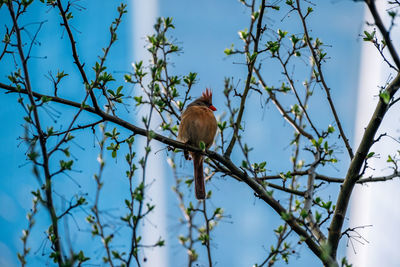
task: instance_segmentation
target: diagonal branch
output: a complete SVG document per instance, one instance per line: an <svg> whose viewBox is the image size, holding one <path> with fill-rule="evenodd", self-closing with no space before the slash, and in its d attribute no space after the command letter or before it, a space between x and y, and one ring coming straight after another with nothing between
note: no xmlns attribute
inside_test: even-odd
<svg viewBox="0 0 400 267"><path fill-rule="evenodd" d="M74 61L80 73L82 78L85 85L85 86L89 86L89 81L83 68L83 64L80 62L77 51L76 46L76 41L75 41L70 27L67 19L65 10L64 9L60 0L57 0L57 4L58 8L59 9L63 20L63 24L67 32L71 45ZM90 96L91 99L95 110L100 110L96 98L92 89L93 88L88 88Z"/></svg>
<svg viewBox="0 0 400 267"><path fill-rule="evenodd" d="M331 250L331 257L336 259L336 254L341 235L341 231L351 195L355 184L359 181L361 168L370 149L374 142L374 137L388 109L388 104L381 97L378 103L365 131L360 144L354 157L351 162L344 181L341 187L339 195L337 200L335 212L329 228L328 244ZM399 73L389 85L386 90L391 99L398 90L400 86L400 75Z"/></svg>
<svg viewBox="0 0 400 267"><path fill-rule="evenodd" d="M269 182L265 182L265 181L258 178L254 178L254 179L267 188L269 187L285 192L296 195L303 197L305 196L306 192L297 190L290 188L282 186L277 185Z"/></svg>
<svg viewBox="0 0 400 267"><path fill-rule="evenodd" d="M400 60L398 55L395 49L392 41L390 38L390 31L387 31L379 14L376 8L375 1L376 0L364 0L367 5L375 22L375 24L378 28L382 35L385 41L387 47L394 62L397 67L397 69L400 69Z"/></svg>
<svg viewBox="0 0 400 267"><path fill-rule="evenodd" d="M82 109L99 116L106 121L112 122L136 134L151 138L178 149L184 149L203 154L225 166L230 171L231 175L235 176L252 188L257 196L265 202L277 212L288 224L304 241L314 254L319 257L324 264L329 265L336 264L334 258L327 256L323 248L322 248L316 243L311 235L302 226L293 215L287 213L286 209L278 201L268 194L268 193L258 181L250 177L236 166L229 158L214 151L202 151L199 147L190 146L186 144L164 136L149 130L138 127L118 117L106 113L100 110L96 110L92 107L86 106ZM57 97L47 96L32 91L32 96L38 98L46 97L51 99L51 101L79 108L81 108L81 104L76 102ZM23 89L19 90L17 88L5 85L0 83L0 88L6 89L9 92L28 94L28 91Z"/></svg>
<svg viewBox="0 0 400 267"><path fill-rule="evenodd" d="M272 91L268 91L269 95L269 96L281 114L289 123L289 124L293 126L298 133L304 136L308 139L310 140L314 139L312 135L311 134L307 132L290 117L281 105L277 100L275 95ZM255 67L254 71L256 74L262 87L265 88L267 87L258 69L256 68Z"/></svg>
<svg viewBox="0 0 400 267"><path fill-rule="evenodd" d="M256 193L258 197L262 199L269 205L279 214L281 215L283 220L284 220L290 225L291 229L304 239L304 241L314 254L319 257L325 266L337 266L337 264L333 257L331 257L325 253L324 249L319 246L312 238L305 229L300 226L300 225L292 215L287 213L285 209L281 206L279 202L273 198L269 196L267 192L265 192L264 188L254 180L248 178L246 175L243 180L246 184L250 186Z"/></svg>
<svg viewBox="0 0 400 267"><path fill-rule="evenodd" d="M311 119L305 106L302 102L298 93L295 85L292 78L291 78L287 69L287 62L283 62L282 58L280 57L278 57L278 59L283 69L283 73L288 81L290 86L290 87L294 93L297 100L311 127L319 138L321 136L316 128L313 123ZM312 66L312 71L314 68L314 63Z"/></svg>
<svg viewBox="0 0 400 267"><path fill-rule="evenodd" d="M298 13L301 20L305 36L305 40L308 46L312 56L312 58L317 68L321 83L326 93L327 99L332 112L339 130L341 136L348 152L350 159L354 158L354 155L348 139L345 134L331 97L330 89L326 83L322 70L321 63L317 56L314 48L312 44L308 33L308 29L305 21L305 17L302 13L300 5L300 0L296 0L297 5L296 9Z"/></svg>

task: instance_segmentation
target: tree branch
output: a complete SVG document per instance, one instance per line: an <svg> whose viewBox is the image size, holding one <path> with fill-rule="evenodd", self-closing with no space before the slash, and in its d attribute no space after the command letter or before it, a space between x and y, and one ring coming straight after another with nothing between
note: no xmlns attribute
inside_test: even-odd
<svg viewBox="0 0 400 267"><path fill-rule="evenodd" d="M296 195L303 197L305 196L306 192L302 191L300 191L293 189L277 185L272 183L266 182L263 180L259 178L255 178L255 180L256 180L260 183L267 188L269 187L285 192Z"/></svg>
<svg viewBox="0 0 400 267"><path fill-rule="evenodd" d="M308 178L307 183L307 190L305 193L304 209L307 213L307 217L306 218L310 225L311 229L311 231L319 243L326 242L326 238L315 221L311 210L312 204L314 197L314 189L315 191L314 183L316 176L315 170L316 166L315 166L319 161L319 153L315 155L316 159L309 170Z"/></svg>
<svg viewBox="0 0 400 267"><path fill-rule="evenodd" d="M351 160L354 156L353 151L345 134L338 116L330 94L330 89L326 83L322 70L321 63L317 56L309 37L308 30L305 20L305 18L302 13L299 0L296 0L297 6L297 11L301 20L305 36L305 39L311 53L314 62L317 68L319 76L320 76L320 80L326 93L327 99L332 112L339 130L339 131Z"/></svg>
<svg viewBox="0 0 400 267"><path fill-rule="evenodd" d="M389 51L392 58L398 70L399 68L400 70L400 60L398 55L390 38L390 32L386 30L386 29L380 16L376 8L375 1L376 0L364 0L367 5L374 19L375 23L382 35L384 39Z"/></svg>
<svg viewBox="0 0 400 267"><path fill-rule="evenodd" d="M21 30L19 27L15 13L12 1L8 0L7 4L8 6L9 12L13 22L17 39L17 45L18 51L23 69L25 81L26 93L28 96L31 104L33 108L32 111L34 116L35 124L36 129L38 134L40 147L41 149L43 161L43 165L42 165L45 177L45 186L44 190L46 195L46 206L49 212L52 225L52 233L49 232L49 235L55 235L49 239L54 241L51 242L54 244L55 256L59 266L64 266L64 261L62 255L61 243L60 238L58 231L58 221L54 205L53 205L51 176L49 168L49 161L48 154L46 146L46 140L43 132L41 127L40 120L33 94L30 79L27 63L27 58L25 58L23 49L22 47Z"/></svg>
<svg viewBox="0 0 400 267"><path fill-rule="evenodd" d="M331 257L336 259L336 254L341 235L341 231L348 206L351 194L355 185L359 179L360 170L369 151L374 142L374 137L388 109L388 104L381 98L380 98L375 110L366 128L360 144L354 157L351 162L344 181L341 187L337 200L335 212L329 228L328 244L331 250ZM399 73L387 88L387 92L391 99L400 86L400 75Z"/></svg>
<svg viewBox="0 0 400 267"><path fill-rule="evenodd" d="M275 94L271 91L267 91L269 94L269 96L281 114L295 129L298 133L304 136L308 139L310 140L314 139L312 135L311 134L307 132L290 117L281 105L277 100ZM266 84L263 79L258 69L256 68L255 67L254 71L256 74L262 87L266 89Z"/></svg>
<svg viewBox="0 0 400 267"><path fill-rule="evenodd" d="M163 143L171 146L175 148L184 149L191 151L200 153L223 164L231 173L252 188L257 196L270 206L280 215L284 217L284 219L289 225L304 241L314 254L320 258L322 262L328 265L336 263L334 259L326 255L323 250L313 239L308 233L297 221L291 214L287 214L286 209L276 200L271 196L268 193L259 182L252 178L247 176L247 174L241 170L227 157L210 150L203 151L199 148L174 140L149 130L147 131L115 116L106 113L100 110L96 110L91 107L86 106L82 109L99 116L106 121L112 122L136 134L152 138ZM57 97L47 96L38 93L32 92L32 95L37 98L47 97L51 99L51 101L79 108L81 108L81 104L68 100ZM0 83L0 88L6 89L10 92L17 92L27 94L28 92L23 89L19 90L16 88Z"/></svg>
<svg viewBox="0 0 400 267"><path fill-rule="evenodd" d="M74 61L80 73L82 78L85 85L85 86L89 86L89 81L83 68L83 66L80 61L77 52L76 45L76 41L75 41L71 30L69 26L68 20L66 16L65 11L62 6L61 0L57 0L57 5L60 12L63 20L63 24L67 32L71 45ZM95 110L100 110L95 96L93 92L92 88L88 88L91 99Z"/></svg>
<svg viewBox="0 0 400 267"><path fill-rule="evenodd" d="M254 41L253 55L255 56L251 61L249 58L250 55L247 56L249 61L248 66L248 72L244 91L241 97L241 101L237 119L235 123L234 130L232 138L224 155L228 157L231 155L234 145L238 137L241 122L244 111L246 101L248 93L250 89L250 85L254 67L257 57L259 40L260 40L262 28L262 22L264 14L265 6L265 0L262 0L260 11L258 18L257 26L256 31L256 35ZM251 28L249 32L249 39L252 33ZM250 41L248 40L246 45L249 45ZM251 26L252 26L254 20L252 17L252 22ZM254 1L253 4L254 7Z"/></svg>

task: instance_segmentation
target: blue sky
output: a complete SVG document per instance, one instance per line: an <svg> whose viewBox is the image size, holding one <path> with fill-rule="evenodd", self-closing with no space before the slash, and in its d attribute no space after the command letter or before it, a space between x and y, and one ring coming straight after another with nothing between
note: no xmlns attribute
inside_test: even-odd
<svg viewBox="0 0 400 267"><path fill-rule="evenodd" d="M241 45L237 32L247 27L248 18L246 9L237 1L195 1L172 0L159 2L158 15L173 17L176 29L171 33L183 49L183 53L173 58L174 66L173 71L181 75L197 71L199 80L193 92L194 97L206 87L213 87L215 107L219 108L217 115L222 114L224 103L222 92L224 77L232 77L243 82L246 72L245 66L236 63L241 59L228 59L222 51L232 44ZM220 224L213 234L214 260L221 266L248 266L263 260L264 253L275 240L272 229L279 225L279 217L267 206L256 198L246 186L228 178L215 178L211 185L214 192L211 205L223 207L230 218ZM0 178L0 266L17 266L16 252L21 250L20 234L27 224L25 216L31 205L30 191L38 187L29 165L25 164L25 147L17 137L23 134L23 115L14 95L0 93L0 114L2 125L0 136L3 151L0 155L1 180ZM312 33L319 36L326 44L330 59L325 66L328 82L348 135L352 140L358 72L360 39L359 35L362 25L363 5L349 1L323 1L314 7L315 11L311 18ZM45 76L48 70L56 71L62 68L73 77L77 77L77 71L73 64L65 34L60 28L57 13L43 6L36 0L31 14L25 17L25 23L46 21L38 37L40 44L34 48L30 68L34 77L33 87L45 92L51 85ZM250 146L257 147L260 143L265 149L255 150L253 158L264 158L272 172L288 168L291 150L287 148L292 130L282 120L273 106L269 105L261 115L258 111L260 101L256 94L250 98L252 104L246 112L244 120L251 133L246 139ZM76 13L73 21L77 28L75 33L81 58L88 70L93 65L108 39L108 26L116 14L117 1L82 1L78 2L86 9ZM79 159L75 169L84 171L71 174L80 186L66 176L61 176L56 187L66 189L63 193L67 195L79 191L89 193L94 184L91 176L97 168L96 157L97 151L93 146L94 139L89 136L78 140L72 152L78 158L82 153L93 156ZM128 5L129 13L119 31L119 40L111 51L108 68L115 71L116 79L122 79L123 73L130 71L132 59L138 57L131 48L132 7ZM186 258L173 236L181 231L173 227L175 218L179 215L175 198L171 190L167 190L169 226L172 234L167 240L170 262L170 266L184 266ZM126 181L114 173L113 160L109 159L105 175L108 186L103 193L106 197L103 204L111 208L121 201L120 196L126 194ZM40 259L41 244L45 238L43 232L37 231L32 237L32 266L41 266L50 262ZM318 263L306 247L300 247L298 256L291 257L291 266L314 266ZM80 81L75 78L63 82L63 97L76 99ZM334 122L332 117L327 118L322 111L326 106L325 99L314 103L315 119L323 125ZM0 81L6 83L11 59L0 63ZM267 65L265 69L271 82L278 82L280 78L275 76L277 70ZM271 14L267 21L275 29L283 16ZM62 111L57 122L61 122L74 110L58 107L56 111ZM300 30L292 24L288 18L282 24L293 33ZM43 211L37 219L37 225L47 225L47 215ZM341 175L340 167L348 162L339 162L338 171L333 168L327 169L332 175ZM1 22L10 20L4 6L0 11ZM76 241L81 247L90 244L90 238L82 239L77 237ZM89 115L81 117L81 122L90 121L93 117ZM190 164L184 164L186 174L191 172ZM205 258L200 257L200 266L206 263ZM123 163L122 157L115 166L120 167ZM33 32L37 24L28 26ZM168 187L172 186L172 179L168 179ZM0 28L0 35L4 35L4 29ZM328 189L324 192L328 194L333 192ZM88 171L86 166L94 166ZM52 120L43 113L47 120ZM337 197L332 193L332 200Z"/></svg>

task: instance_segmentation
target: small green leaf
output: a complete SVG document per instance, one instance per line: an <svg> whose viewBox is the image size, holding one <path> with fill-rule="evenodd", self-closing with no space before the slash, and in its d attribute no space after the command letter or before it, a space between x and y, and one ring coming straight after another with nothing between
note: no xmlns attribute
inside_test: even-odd
<svg viewBox="0 0 400 267"><path fill-rule="evenodd" d="M244 160L243 159L241 166L243 167L241 168L247 169L248 167L248 165L246 161Z"/></svg>
<svg viewBox="0 0 400 267"><path fill-rule="evenodd" d="M321 136L318 140L318 146L320 146L322 144L323 140L323 139Z"/></svg>
<svg viewBox="0 0 400 267"><path fill-rule="evenodd" d="M366 31L364 31L364 35L363 40L366 41L373 42L374 40L375 35L376 31L374 29L374 31L370 33Z"/></svg>
<svg viewBox="0 0 400 267"><path fill-rule="evenodd" d="M41 101L44 103L51 101L53 99L51 97L43 96L42 95Z"/></svg>
<svg viewBox="0 0 400 267"><path fill-rule="evenodd" d="M300 216L304 219L308 216L308 212L304 209L302 209L300 213Z"/></svg>
<svg viewBox="0 0 400 267"><path fill-rule="evenodd" d="M368 153L368 155L366 157L367 159L373 157L375 153L376 152L372 152Z"/></svg>
<svg viewBox="0 0 400 267"><path fill-rule="evenodd" d="M329 201L325 203L323 201L322 206L322 207L326 209L327 210L329 210L332 204L332 201Z"/></svg>
<svg viewBox="0 0 400 267"><path fill-rule="evenodd" d="M229 56L230 55L233 53L232 49L228 48L227 47L224 51L225 54Z"/></svg>
<svg viewBox="0 0 400 267"><path fill-rule="evenodd" d="M315 216L316 222L319 223L321 219L322 215L322 214L317 211L316 210Z"/></svg>
<svg viewBox="0 0 400 267"><path fill-rule="evenodd" d="M280 38L284 38L287 34L288 32L287 31L283 31L280 29L278 29L278 34Z"/></svg>
<svg viewBox="0 0 400 267"><path fill-rule="evenodd" d="M290 218L291 217L289 213L283 212L279 215L281 215L281 217L284 221L288 221Z"/></svg>
<svg viewBox="0 0 400 267"><path fill-rule="evenodd" d="M165 241L160 239L156 244L156 246L157 246L161 247L165 245Z"/></svg>
<svg viewBox="0 0 400 267"><path fill-rule="evenodd" d="M251 17L252 17L253 20L256 20L259 16L260 12L259 14L259 11L255 11L257 12L253 12Z"/></svg>
<svg viewBox="0 0 400 267"><path fill-rule="evenodd" d="M240 38L245 41L247 38L249 34L247 29L246 29L242 31L239 31L238 33Z"/></svg>
<svg viewBox="0 0 400 267"><path fill-rule="evenodd" d="M390 100L390 96L388 92L386 91L388 90L384 90L384 91L380 93L380 97L381 97L385 104L388 104Z"/></svg>
<svg viewBox="0 0 400 267"><path fill-rule="evenodd" d="M206 147L204 142L202 141L200 141L199 144L200 149L204 151L205 151Z"/></svg>
<svg viewBox="0 0 400 267"><path fill-rule="evenodd" d="M259 53L255 52L254 53L250 55L251 54L248 54L248 58L249 62L253 62L256 58L258 54Z"/></svg>

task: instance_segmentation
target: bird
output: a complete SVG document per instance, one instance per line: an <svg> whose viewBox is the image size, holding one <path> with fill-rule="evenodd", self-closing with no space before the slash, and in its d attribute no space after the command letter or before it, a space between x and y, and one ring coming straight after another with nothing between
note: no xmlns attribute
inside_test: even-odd
<svg viewBox="0 0 400 267"><path fill-rule="evenodd" d="M178 131L178 140L186 144L197 147L200 147L202 141L204 144L207 150L213 143L217 129L217 122L213 112L217 110L212 103L212 93L210 89L206 88L206 89L201 96L188 105L181 115L181 120ZM193 160L194 167L195 197L200 200L205 200L205 184L203 170L203 154L196 152L189 152ZM190 160L189 154L187 150L184 150L185 159Z"/></svg>

